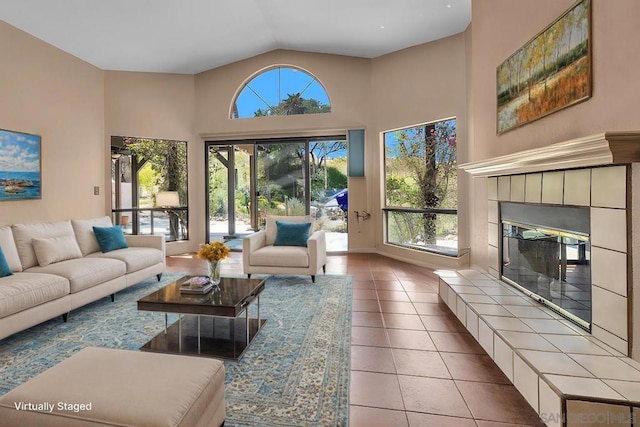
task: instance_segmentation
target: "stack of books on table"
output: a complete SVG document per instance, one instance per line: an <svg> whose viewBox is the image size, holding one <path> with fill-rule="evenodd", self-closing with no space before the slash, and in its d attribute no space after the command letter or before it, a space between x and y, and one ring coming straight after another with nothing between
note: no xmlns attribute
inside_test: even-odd
<svg viewBox="0 0 640 427"><path fill-rule="evenodd" d="M208 276L194 276L183 282L180 287L180 291L183 293L198 294L203 294L208 292L214 287L210 280Z"/></svg>

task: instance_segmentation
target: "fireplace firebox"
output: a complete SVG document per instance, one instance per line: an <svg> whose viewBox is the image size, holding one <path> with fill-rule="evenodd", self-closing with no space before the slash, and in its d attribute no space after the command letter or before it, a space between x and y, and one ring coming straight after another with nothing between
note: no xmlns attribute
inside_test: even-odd
<svg viewBox="0 0 640 427"><path fill-rule="evenodd" d="M503 202L500 206L500 213L502 237L502 280L516 287L539 302L549 307L586 330L591 330L591 296L590 241L589 233L590 215L588 208L565 206L539 205Z"/></svg>

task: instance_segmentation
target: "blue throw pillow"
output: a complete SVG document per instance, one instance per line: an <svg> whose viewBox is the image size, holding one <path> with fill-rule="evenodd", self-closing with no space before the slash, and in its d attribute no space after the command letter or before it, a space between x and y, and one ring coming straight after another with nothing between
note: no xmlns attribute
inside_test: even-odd
<svg viewBox="0 0 640 427"><path fill-rule="evenodd" d="M311 225L311 222L292 223L290 222L276 221L277 230L276 232L276 236L273 246L301 246L306 247Z"/></svg>
<svg viewBox="0 0 640 427"><path fill-rule="evenodd" d="M9 266L1 247L0 248L0 277L4 277L12 275L13 273L10 267Z"/></svg>
<svg viewBox="0 0 640 427"><path fill-rule="evenodd" d="M93 229L102 252L104 253L119 249L127 248L128 246L125 240L121 226L105 227L98 227L94 226Z"/></svg>

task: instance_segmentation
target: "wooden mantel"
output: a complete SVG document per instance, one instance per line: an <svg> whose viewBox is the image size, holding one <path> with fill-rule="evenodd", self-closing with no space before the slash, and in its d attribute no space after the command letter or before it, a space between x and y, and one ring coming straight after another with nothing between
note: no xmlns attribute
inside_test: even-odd
<svg viewBox="0 0 640 427"><path fill-rule="evenodd" d="M539 148L527 150L490 159L460 164L459 169L463 170L475 177L484 177L506 175L545 171L631 163L640 161L640 131L616 131L603 133L553 144Z"/></svg>

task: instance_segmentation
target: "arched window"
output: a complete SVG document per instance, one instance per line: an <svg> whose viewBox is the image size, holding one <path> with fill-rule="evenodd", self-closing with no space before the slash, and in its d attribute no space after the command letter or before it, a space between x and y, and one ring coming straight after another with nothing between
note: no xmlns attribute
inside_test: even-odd
<svg viewBox="0 0 640 427"><path fill-rule="evenodd" d="M324 113L332 112L328 95L320 82L313 76L304 70L290 66L277 66L266 70L260 73L247 82L239 92L233 104L231 118L241 118L284 115Z"/></svg>

